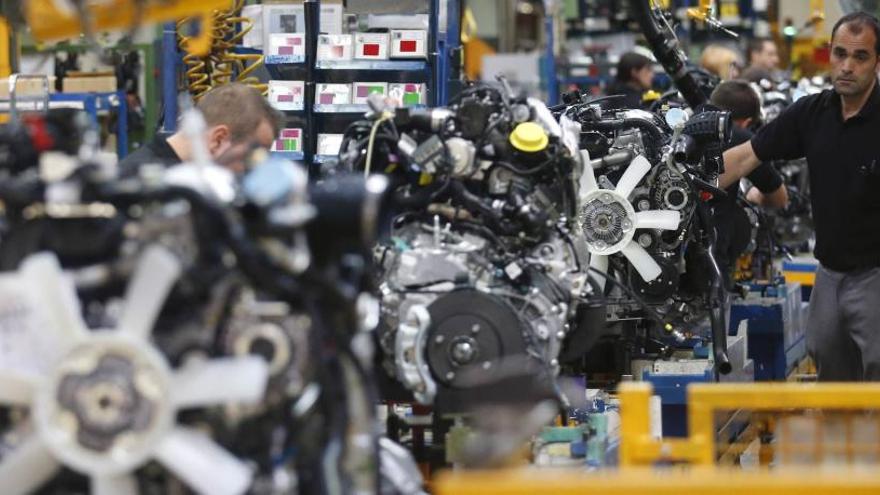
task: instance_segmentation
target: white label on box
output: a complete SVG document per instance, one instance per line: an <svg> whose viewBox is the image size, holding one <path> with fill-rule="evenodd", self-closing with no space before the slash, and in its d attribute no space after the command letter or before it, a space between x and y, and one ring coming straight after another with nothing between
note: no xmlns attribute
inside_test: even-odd
<svg viewBox="0 0 880 495"><path fill-rule="evenodd" d="M343 134L319 134L317 141L317 155L338 155L340 150L343 138Z"/></svg>
<svg viewBox="0 0 880 495"><path fill-rule="evenodd" d="M378 60L387 60L389 57L388 52L389 34L385 33L357 33L355 36L355 59Z"/></svg>
<svg viewBox="0 0 880 495"><path fill-rule="evenodd" d="M426 58L427 54L427 32L422 30L391 30L391 58Z"/></svg>
<svg viewBox="0 0 880 495"><path fill-rule="evenodd" d="M395 99L401 106L425 105L427 97L426 90L426 85L422 83L389 83L388 97Z"/></svg>
<svg viewBox="0 0 880 495"><path fill-rule="evenodd" d="M347 84L318 84L316 89L315 100L315 104L326 105L336 105L351 104L351 86Z"/></svg>
<svg viewBox="0 0 880 495"><path fill-rule="evenodd" d="M294 55L305 56L305 35L301 33L274 33L269 35L269 49L267 55Z"/></svg>
<svg viewBox="0 0 880 495"><path fill-rule="evenodd" d="M264 45L268 46L268 36L273 33L302 33L306 32L305 25L304 5L300 2L296 4L270 4L262 5L262 19L261 28L264 38ZM330 34L342 34L342 20L343 6L339 4L320 5L320 32Z"/></svg>
<svg viewBox="0 0 880 495"><path fill-rule="evenodd" d="M386 95L388 92L388 83L382 82L356 82L352 84L352 104L366 104L369 96L372 94L377 94Z"/></svg>
<svg viewBox="0 0 880 495"><path fill-rule="evenodd" d="M268 98L271 104L276 108L280 110L298 110L303 107L305 86L303 81L292 81L270 80L268 84Z"/></svg>
<svg viewBox="0 0 880 495"><path fill-rule="evenodd" d="M272 151L285 152L302 152L302 141L303 133L301 128L286 128L281 130L279 136L273 144Z"/></svg>
<svg viewBox="0 0 880 495"><path fill-rule="evenodd" d="M317 43L317 60L352 60L352 35L319 35Z"/></svg>

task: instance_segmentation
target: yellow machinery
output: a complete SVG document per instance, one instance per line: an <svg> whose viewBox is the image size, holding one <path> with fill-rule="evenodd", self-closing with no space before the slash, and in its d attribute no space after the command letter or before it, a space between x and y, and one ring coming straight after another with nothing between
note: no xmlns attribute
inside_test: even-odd
<svg viewBox="0 0 880 495"><path fill-rule="evenodd" d="M652 387L646 383L625 383L620 387L621 425L619 470L597 473L543 468L496 471L447 473L437 478L432 486L437 494L570 494L590 492L616 495L697 493L703 495L777 494L781 495L844 494L880 494L880 384L808 384L790 383L738 384L691 384L688 389L688 437L659 439L651 436L649 409ZM732 415L741 417L742 430L734 442L716 435L719 422L729 422ZM735 469L730 466L749 449L755 460L750 470Z"/></svg>
<svg viewBox="0 0 880 495"><path fill-rule="evenodd" d="M698 7L687 8L686 12L687 16L692 19L703 23L712 29L723 32L732 37L733 38L738 38L737 34L725 28L721 22L715 17L714 0L700 0Z"/></svg>
<svg viewBox="0 0 880 495"><path fill-rule="evenodd" d="M21 2L22 13L33 37L39 41L51 41L77 37L83 33L90 36L99 31L116 30L134 30L138 25L167 21L177 21L180 47L187 52L183 60L187 67L186 76L190 92L196 100L213 87L231 82L235 74L235 81L251 85L264 92L268 88L252 75L263 61L263 56L255 53L235 53L234 48L252 28L251 20L241 16L244 0L31 0ZM9 76L8 63L9 46L0 46L0 77ZM184 34L185 29L195 22L199 20L199 34L194 36ZM0 39L9 40L8 36Z"/></svg>
<svg viewBox="0 0 880 495"><path fill-rule="evenodd" d="M209 49L205 54L194 53L188 49L191 44L199 41L183 34L182 30L187 24L189 19L178 20L178 38L181 48L189 52L183 59L186 68L186 75L189 91L196 100L213 87L232 82L235 74L235 81L250 85L265 93L269 87L252 74L263 62L264 57L260 54L242 54L233 52L235 47L253 27L251 20L241 15L245 0L234 0L225 2L230 9L213 11L210 17L211 32Z"/></svg>
<svg viewBox="0 0 880 495"><path fill-rule="evenodd" d="M138 25L168 21L191 17L201 19L201 34L191 40L187 47L190 53L205 55L209 52L213 30L213 20L212 11L217 10L228 9L231 4L229 0L80 0L21 0L25 19L34 38L39 41L52 41L77 37L82 33L92 33L101 31L130 29Z"/></svg>

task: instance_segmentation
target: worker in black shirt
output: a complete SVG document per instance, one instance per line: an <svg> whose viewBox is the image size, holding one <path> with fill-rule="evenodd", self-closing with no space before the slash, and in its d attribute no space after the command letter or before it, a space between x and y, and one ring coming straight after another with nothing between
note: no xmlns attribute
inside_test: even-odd
<svg viewBox="0 0 880 495"><path fill-rule="evenodd" d="M654 76L653 63L650 58L634 52L629 52L622 55L616 67L616 73L615 80L607 87L606 95L622 95L623 97L615 101L616 107L638 109L643 107L643 96L645 92L651 89Z"/></svg>
<svg viewBox="0 0 880 495"><path fill-rule="evenodd" d="M817 365L819 379L825 381L880 380L880 92L877 81L877 71L880 66L880 25L874 16L861 12L844 15L832 29L831 62L832 90L801 98L758 132L751 140L724 153L725 172L721 179L722 186L728 186L750 172L763 160L806 158L809 169L812 207L816 236L815 257L821 262L812 294L807 332L807 348Z"/></svg>
<svg viewBox="0 0 880 495"><path fill-rule="evenodd" d="M732 286L731 275L737 259L746 248L751 240L751 226L744 210L738 203L739 193L739 180L725 187L728 196L714 200L713 208L717 234L716 247L716 257L725 275L725 284L729 290ZM758 95L748 82L741 80L731 80L720 83L710 96L712 104L731 113L730 117L734 125L730 147L749 141L752 136L749 127L760 120L760 101ZM762 163L749 173L747 177L753 186L748 192L747 198L751 199L759 206L778 208L784 208L788 201L787 192L780 174L768 163Z"/></svg>
<svg viewBox="0 0 880 495"><path fill-rule="evenodd" d="M213 160L230 168L234 171L240 171L244 168L243 161L245 155L253 146L270 147L283 126L283 116L255 89L244 84L232 83L215 88L203 95L196 105L204 117L207 128L205 137L208 150ZM140 166L146 164L173 165L192 159L189 139L181 130L166 138L159 136L119 162L119 174L124 177L136 175Z"/></svg>

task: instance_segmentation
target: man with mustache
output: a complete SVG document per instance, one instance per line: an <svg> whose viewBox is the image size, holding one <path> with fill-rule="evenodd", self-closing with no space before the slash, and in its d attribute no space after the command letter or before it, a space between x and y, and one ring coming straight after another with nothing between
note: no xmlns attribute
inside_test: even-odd
<svg viewBox="0 0 880 495"><path fill-rule="evenodd" d="M880 66L880 25L877 18L863 11L843 16L832 29L831 68L833 89L802 98L764 127L750 140L724 153L725 172L721 178L721 186L725 187L747 174L764 161L807 157L816 235L815 256L820 262L810 304L810 316L807 329L807 349L817 364L819 381L880 380L880 93L876 74Z"/></svg>

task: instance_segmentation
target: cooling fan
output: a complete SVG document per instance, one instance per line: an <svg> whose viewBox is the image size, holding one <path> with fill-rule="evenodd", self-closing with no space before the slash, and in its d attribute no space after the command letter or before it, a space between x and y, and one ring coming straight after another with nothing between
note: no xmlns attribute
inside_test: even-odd
<svg viewBox="0 0 880 495"><path fill-rule="evenodd" d="M629 200L629 196L640 182L651 169L651 164L643 155L636 156L630 163L613 190L599 188L586 151L582 149L581 156L585 167L580 179L578 220L591 256L590 266L603 272L607 272L609 256L620 252L627 259L646 282L651 282L661 275L662 270L660 266L653 258L634 238L635 230L643 229L676 230L681 220L679 211L665 210L636 211Z"/></svg>
<svg viewBox="0 0 880 495"><path fill-rule="evenodd" d="M263 397L268 377L267 365L260 357L208 358L173 370L149 337L163 304L182 270L177 260L166 249L153 245L142 255L127 288L124 305L116 329L89 330L83 321L73 285L64 277L55 255L42 253L27 258L16 276L42 314L60 358L51 362L45 374L0 369L0 404L28 408L33 430L15 449L0 458L0 485L5 494L33 493L65 466L90 477L92 495L135 495L138 490L134 470L154 459L199 494L241 494L251 486L251 468L201 432L176 423L177 410L232 403L255 403Z"/></svg>

